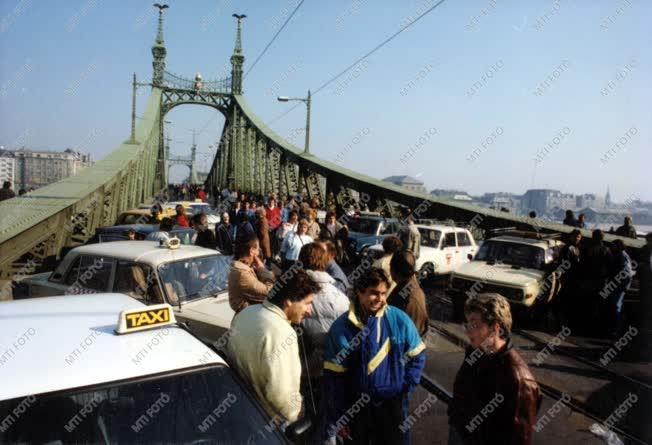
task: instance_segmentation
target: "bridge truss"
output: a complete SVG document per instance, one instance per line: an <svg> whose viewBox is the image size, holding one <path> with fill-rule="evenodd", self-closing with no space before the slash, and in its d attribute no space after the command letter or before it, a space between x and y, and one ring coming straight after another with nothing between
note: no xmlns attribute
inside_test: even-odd
<svg viewBox="0 0 652 445"><path fill-rule="evenodd" d="M302 193L306 196L345 206L351 204L355 195L372 210L393 214L396 202L409 207L421 218L434 218L468 223L481 230L499 227L514 227L518 229L568 233L570 227L465 204L451 202L402 188L358 173L304 152L278 135L256 116L242 94L242 83L244 58L241 41L241 16L238 20L235 49L231 57L232 71L230 78L205 82L197 78L189 80L165 71L166 50L163 39L163 10L159 10L158 35L152 48L153 62L152 90L142 119L136 128L134 111L132 117L133 137L114 150L106 158L78 174L20 197L0 202L0 301L11 295L11 280L34 271L45 259L59 256L62 247L85 242L99 226L112 225L120 212L146 201L167 187L167 164L170 159L163 140L164 116L174 107L186 104L208 105L224 114L225 122L217 152L206 182L210 190L227 187L249 193L264 194L275 192L282 196ZM623 239L628 247L639 248L644 244L639 240ZM582 235L591 235L586 229ZM607 235L607 241L615 237Z"/></svg>

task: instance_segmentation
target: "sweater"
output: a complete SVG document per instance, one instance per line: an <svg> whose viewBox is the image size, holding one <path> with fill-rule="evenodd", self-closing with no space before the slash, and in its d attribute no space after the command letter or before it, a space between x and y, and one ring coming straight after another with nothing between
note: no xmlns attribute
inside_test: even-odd
<svg viewBox="0 0 652 445"><path fill-rule="evenodd" d="M301 364L299 356L298 337L285 314L280 308L272 303L266 301L261 305L250 306L238 314L232 321L228 349L229 355L242 377L248 380L268 414L273 418L278 415L290 422L296 421L301 410L302 400L300 393Z"/></svg>

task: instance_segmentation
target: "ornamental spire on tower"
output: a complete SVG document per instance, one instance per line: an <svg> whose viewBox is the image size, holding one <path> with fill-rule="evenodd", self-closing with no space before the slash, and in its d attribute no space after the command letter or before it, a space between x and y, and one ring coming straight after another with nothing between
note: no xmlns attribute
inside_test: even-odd
<svg viewBox="0 0 652 445"><path fill-rule="evenodd" d="M242 94L242 88L243 66L245 58L242 52L241 25L241 20L247 17L243 14L232 14L237 20L237 29L235 45L233 54L231 58L232 68L232 94Z"/></svg>
<svg viewBox="0 0 652 445"><path fill-rule="evenodd" d="M155 3L153 6L159 9L158 29L156 39L154 45L152 46L153 64L153 73L152 84L155 86L159 86L163 84L163 80L165 68L165 63L166 49L164 45L163 30L163 11L170 7L166 4Z"/></svg>

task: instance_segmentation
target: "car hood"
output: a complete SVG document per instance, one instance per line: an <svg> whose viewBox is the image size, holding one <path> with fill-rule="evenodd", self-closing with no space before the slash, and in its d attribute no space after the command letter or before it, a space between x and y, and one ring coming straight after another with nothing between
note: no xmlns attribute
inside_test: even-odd
<svg viewBox="0 0 652 445"><path fill-rule="evenodd" d="M200 321L205 323L212 324L228 329L235 313L230 307L227 292L223 292L216 297L211 297L205 298L189 303L182 303L179 314L188 319Z"/></svg>
<svg viewBox="0 0 652 445"><path fill-rule="evenodd" d="M537 281L542 279L544 275L543 271L525 268L515 269L512 266L504 264L498 264L490 265L483 261L471 261L460 266L454 273L454 277L478 281L485 281L489 283L494 283L501 284L512 287L524 287Z"/></svg>

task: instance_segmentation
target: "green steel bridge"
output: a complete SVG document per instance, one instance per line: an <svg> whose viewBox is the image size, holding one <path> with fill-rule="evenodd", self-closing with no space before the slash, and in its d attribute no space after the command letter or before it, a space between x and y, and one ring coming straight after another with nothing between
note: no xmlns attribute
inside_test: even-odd
<svg viewBox="0 0 652 445"><path fill-rule="evenodd" d="M235 45L231 59L232 69L230 78L211 81L188 79L172 74L166 70L166 49L163 36L163 9L159 9L157 37L152 47L153 74L151 83L138 83L134 75L133 87L131 136L105 158L78 174L22 196L0 202L0 294L0 301L11 294L9 282L15 277L32 273L44 259L59 256L63 247L82 243L92 236L97 227L113 224L119 213L147 201L167 187L167 165L184 159L170 159L163 136L165 114L179 105L193 104L213 107L224 115L225 123L218 149L206 182L209 189L226 187L259 194L277 192L282 196L301 192L325 202L333 200L342 205L350 203L353 196L360 196L371 209L393 213L396 203L408 206L421 218L434 218L468 223L482 230L500 227L512 227L543 232L569 232L573 228L537 219L527 218L477 206L451 202L390 184L321 159L295 146L274 132L256 115L243 96L242 17L238 16ZM151 86L151 91L143 117L136 127L135 110L135 91L138 86ZM626 239L629 248L642 248L643 241ZM615 238L607 234L607 241Z"/></svg>

